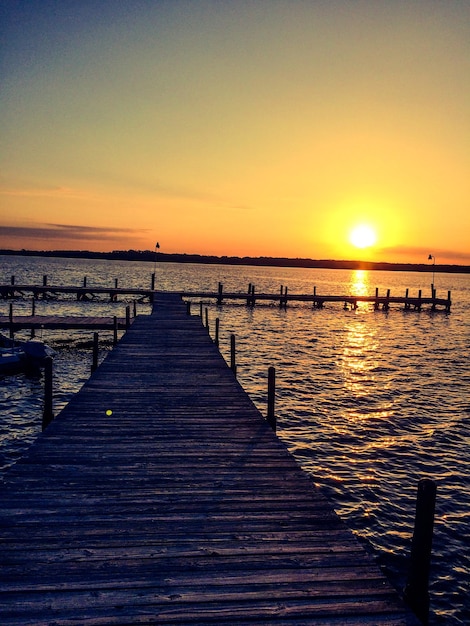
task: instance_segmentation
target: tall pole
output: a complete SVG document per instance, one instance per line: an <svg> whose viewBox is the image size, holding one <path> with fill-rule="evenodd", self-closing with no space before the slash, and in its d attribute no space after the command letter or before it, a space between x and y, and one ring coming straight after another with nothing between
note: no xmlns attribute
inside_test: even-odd
<svg viewBox="0 0 470 626"><path fill-rule="evenodd" d="M433 260L433 276L432 285L434 288L435 280L435 264L436 260L434 255L430 254L429 253L428 260Z"/></svg>

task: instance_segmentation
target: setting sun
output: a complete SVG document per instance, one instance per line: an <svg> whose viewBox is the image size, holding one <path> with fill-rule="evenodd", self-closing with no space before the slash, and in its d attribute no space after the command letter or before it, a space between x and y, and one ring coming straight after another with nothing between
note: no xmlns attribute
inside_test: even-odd
<svg viewBox="0 0 470 626"><path fill-rule="evenodd" d="M371 246L376 243L377 237L374 229L367 225L359 225L352 230L349 237L350 241L355 247L363 249Z"/></svg>

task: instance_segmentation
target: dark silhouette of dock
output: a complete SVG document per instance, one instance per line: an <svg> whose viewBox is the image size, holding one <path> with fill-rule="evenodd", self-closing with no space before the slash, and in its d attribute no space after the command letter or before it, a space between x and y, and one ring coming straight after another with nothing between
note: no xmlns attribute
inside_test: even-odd
<svg viewBox="0 0 470 626"><path fill-rule="evenodd" d="M190 316L178 295L167 294L157 297L151 316L138 316L122 339L84 386L30 448L26 456L6 473L0 492L1 506L0 529L0 623L4 625L75 624L370 624L379 625L418 624L373 561L290 454L236 380L197 316Z"/></svg>

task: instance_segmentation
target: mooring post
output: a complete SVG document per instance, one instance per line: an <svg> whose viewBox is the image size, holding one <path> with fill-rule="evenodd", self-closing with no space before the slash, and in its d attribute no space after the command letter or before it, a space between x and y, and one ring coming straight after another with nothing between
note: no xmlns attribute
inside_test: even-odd
<svg viewBox="0 0 470 626"><path fill-rule="evenodd" d="M201 300L200 303L200 314L201 322L202 324L203 316L203 304Z"/></svg>
<svg viewBox="0 0 470 626"><path fill-rule="evenodd" d="M135 298L133 301L133 317L135 318L137 314L137 304Z"/></svg>
<svg viewBox="0 0 470 626"><path fill-rule="evenodd" d="M218 291L217 304L219 307L222 303L223 297L223 285L220 281L218 284Z"/></svg>
<svg viewBox="0 0 470 626"><path fill-rule="evenodd" d="M152 273L151 278L151 290L154 291L155 289L155 273Z"/></svg>
<svg viewBox="0 0 470 626"><path fill-rule="evenodd" d="M9 308L9 332L10 338L13 338L14 336L13 317L13 305L14 304L10 303Z"/></svg>
<svg viewBox="0 0 470 626"><path fill-rule="evenodd" d="M237 371L236 359L236 355L235 348L236 350L235 341L235 335L231 333L230 342L231 349L230 354L230 364L231 362L230 368L236 377Z"/></svg>
<svg viewBox="0 0 470 626"><path fill-rule="evenodd" d="M252 285L253 284L249 283L248 288L247 300L246 303L248 307L250 304L250 299L251 295Z"/></svg>
<svg viewBox="0 0 470 626"><path fill-rule="evenodd" d="M268 367L268 387L267 410L267 420L273 431L276 432L275 400L275 367Z"/></svg>
<svg viewBox="0 0 470 626"><path fill-rule="evenodd" d="M379 303L378 299L379 295L379 289L377 286L375 289L375 294L374 309L377 310L378 310L380 306Z"/></svg>
<svg viewBox="0 0 470 626"><path fill-rule="evenodd" d="M280 292L279 307L282 307L283 293L283 285L281 285L280 288Z"/></svg>
<svg viewBox="0 0 470 626"><path fill-rule="evenodd" d="M93 349L92 362L91 371L92 373L97 370L98 364L98 343L99 337L97 332L94 332L93 339Z"/></svg>
<svg viewBox="0 0 470 626"><path fill-rule="evenodd" d="M118 340L118 325L117 316L114 316L113 319L113 344L114 346L117 344Z"/></svg>
<svg viewBox="0 0 470 626"><path fill-rule="evenodd" d="M406 601L424 625L428 623L430 601L428 588L431 558L435 504L437 488L435 482L429 479L421 479L418 484L415 521L412 541L409 576L404 592L404 596Z"/></svg>
<svg viewBox="0 0 470 626"><path fill-rule="evenodd" d="M43 286L47 286L47 275L43 275Z"/></svg>
<svg viewBox="0 0 470 626"><path fill-rule="evenodd" d="M53 420L54 417L53 412L53 361L52 357L46 357L44 361L44 406L42 422L42 430L44 431Z"/></svg>
<svg viewBox="0 0 470 626"><path fill-rule="evenodd" d="M87 276L84 276L83 281L83 287L86 288L87 286Z"/></svg>
<svg viewBox="0 0 470 626"><path fill-rule="evenodd" d="M187 300L189 301L186 301L186 311L187 315L191 315L191 301Z"/></svg>
<svg viewBox="0 0 470 626"><path fill-rule="evenodd" d="M389 303L390 293L390 289L387 289L386 298L386 300L383 305L383 310L388 311L389 309Z"/></svg>
<svg viewBox="0 0 470 626"><path fill-rule="evenodd" d="M449 289L447 297L446 310L448 312L450 311L451 303L451 292Z"/></svg>
<svg viewBox="0 0 470 626"><path fill-rule="evenodd" d="M421 306L422 290L420 289L418 293L418 303L416 307L420 312L421 310Z"/></svg>
<svg viewBox="0 0 470 626"><path fill-rule="evenodd" d="M208 313L208 309L209 308L205 307L205 326L208 332L209 332L209 326Z"/></svg>
<svg viewBox="0 0 470 626"><path fill-rule="evenodd" d="M129 329L130 325L130 307L128 304L126 307L126 330Z"/></svg>
<svg viewBox="0 0 470 626"><path fill-rule="evenodd" d="M251 286L251 294L250 303L253 308L255 305L255 286L253 283Z"/></svg>
<svg viewBox="0 0 470 626"><path fill-rule="evenodd" d="M219 333L220 319L217 317L215 321L215 335L214 342L217 347L219 346Z"/></svg>
<svg viewBox="0 0 470 626"><path fill-rule="evenodd" d="M13 274L11 277L11 285L14 285L15 283L15 277Z"/></svg>
<svg viewBox="0 0 470 626"><path fill-rule="evenodd" d="M287 303L288 297L287 292L288 294L288 288L289 287L285 286L284 293L284 301L283 299L284 308L287 308Z"/></svg>

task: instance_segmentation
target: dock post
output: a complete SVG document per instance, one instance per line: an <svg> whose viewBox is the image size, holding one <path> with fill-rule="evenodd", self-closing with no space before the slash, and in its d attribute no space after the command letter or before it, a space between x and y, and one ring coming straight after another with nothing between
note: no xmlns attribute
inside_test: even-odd
<svg viewBox="0 0 470 626"><path fill-rule="evenodd" d="M378 310L380 305L379 304L378 298L379 296L379 289L377 286L375 289L375 296L374 309L377 310Z"/></svg>
<svg viewBox="0 0 470 626"><path fill-rule="evenodd" d="M215 335L214 342L217 347L219 347L219 335L220 319L217 317L215 321Z"/></svg>
<svg viewBox="0 0 470 626"><path fill-rule="evenodd" d="M249 283L248 288L247 299L246 303L248 307L250 304L250 299L252 287L252 285L253 284Z"/></svg>
<svg viewBox="0 0 470 626"><path fill-rule="evenodd" d="M113 346L115 346L117 344L118 340L118 327L117 316L114 316L113 319Z"/></svg>
<svg viewBox="0 0 470 626"><path fill-rule="evenodd" d="M451 302L451 292L449 289L447 297L446 310L448 312L450 312Z"/></svg>
<svg viewBox="0 0 470 626"><path fill-rule="evenodd" d="M83 283L83 287L86 288L87 286L87 276L84 276Z"/></svg>
<svg viewBox="0 0 470 626"><path fill-rule="evenodd" d="M435 482L429 479L421 479L418 484L415 521L411 550L410 569L404 595L406 601L424 625L428 623L429 609L430 602L428 589L433 532L436 492L437 488Z"/></svg>
<svg viewBox="0 0 470 626"><path fill-rule="evenodd" d="M255 286L253 283L251 286L251 293L250 304L253 308L255 305Z"/></svg>
<svg viewBox="0 0 470 626"><path fill-rule="evenodd" d="M289 287L285 286L284 291L284 295L283 302L284 308L287 308L288 292L288 288Z"/></svg>
<svg viewBox="0 0 470 626"><path fill-rule="evenodd" d="M314 286L313 289L313 297L312 304L313 308L317 308L318 302L317 304L316 295L316 286Z"/></svg>
<svg viewBox="0 0 470 626"><path fill-rule="evenodd" d="M223 293L223 285L220 281L218 284L218 291L217 304L218 306L222 305Z"/></svg>
<svg viewBox="0 0 470 626"><path fill-rule="evenodd" d="M389 309L389 303L390 293L390 289L387 289L386 300L383 305L383 310L388 311Z"/></svg>
<svg viewBox="0 0 470 626"><path fill-rule="evenodd" d="M284 288L282 284L280 287L280 293L279 306L281 309L282 305L283 297L283 292Z"/></svg>
<svg viewBox="0 0 470 626"><path fill-rule="evenodd" d="M93 336L93 351L92 362L91 371L92 373L97 370L98 364L98 341L99 337L97 332L95 332Z"/></svg>
<svg viewBox="0 0 470 626"><path fill-rule="evenodd" d="M209 332L209 326L208 313L208 309L209 308L205 307L205 326L208 332Z"/></svg>
<svg viewBox="0 0 470 626"><path fill-rule="evenodd" d="M417 307L418 311L421 311L421 306L422 290L420 289L418 293L418 303L415 307L415 310Z"/></svg>
<svg viewBox="0 0 470 626"><path fill-rule="evenodd" d="M231 334L230 340L231 344L230 357L230 363L231 363L230 367L236 378L237 371L236 358L235 334Z"/></svg>
<svg viewBox="0 0 470 626"><path fill-rule="evenodd" d="M137 314L137 304L135 298L133 301L133 317L135 318Z"/></svg>
<svg viewBox="0 0 470 626"><path fill-rule="evenodd" d="M200 313L201 323L203 319L203 304L201 300L200 303Z"/></svg>
<svg viewBox="0 0 470 626"><path fill-rule="evenodd" d="M126 330L129 329L130 325L130 307L128 304L126 307Z"/></svg>
<svg viewBox="0 0 470 626"><path fill-rule="evenodd" d="M14 336L13 317L13 305L14 304L10 303L9 308L9 332L10 338L13 338Z"/></svg>
<svg viewBox="0 0 470 626"><path fill-rule="evenodd" d="M408 301L409 293L409 288L407 288L405 294L405 298L404 309L409 311L410 305Z"/></svg>
<svg viewBox="0 0 470 626"><path fill-rule="evenodd" d="M276 432L275 400L275 367L268 367L268 387L267 410L267 420L273 431Z"/></svg>
<svg viewBox="0 0 470 626"><path fill-rule="evenodd" d="M13 274L11 277L11 285L14 285L15 283L15 277Z"/></svg>
<svg viewBox="0 0 470 626"><path fill-rule="evenodd" d="M155 273L152 273L151 278L151 290L154 291L155 289Z"/></svg>
<svg viewBox="0 0 470 626"><path fill-rule="evenodd" d="M47 286L47 275L43 275L43 286Z"/></svg>
<svg viewBox="0 0 470 626"><path fill-rule="evenodd" d="M42 430L44 431L53 420L54 417L53 412L53 361L52 357L46 357L44 364L44 407L42 421Z"/></svg>
<svg viewBox="0 0 470 626"><path fill-rule="evenodd" d="M186 302L186 311L187 315L191 315L191 302L192 301L188 300Z"/></svg>

